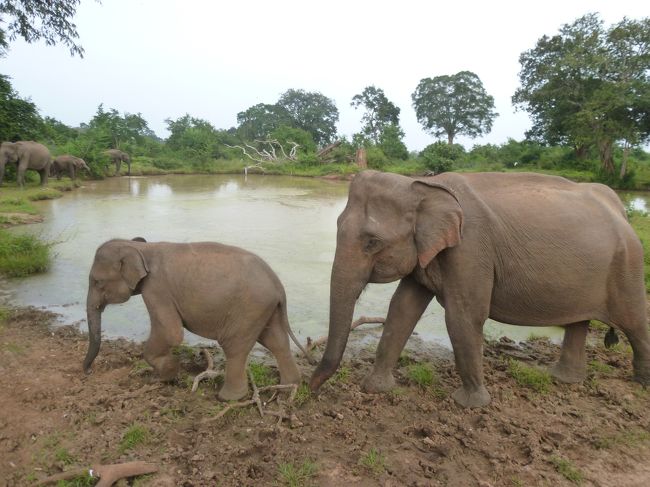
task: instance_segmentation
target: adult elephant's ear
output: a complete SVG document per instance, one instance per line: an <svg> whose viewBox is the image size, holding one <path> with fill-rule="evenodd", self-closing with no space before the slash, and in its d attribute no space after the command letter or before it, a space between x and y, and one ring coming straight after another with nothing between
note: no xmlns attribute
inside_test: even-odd
<svg viewBox="0 0 650 487"><path fill-rule="evenodd" d="M438 182L423 180L418 180L412 183L412 187L419 197L419 203L417 209L415 232L415 240L420 267L425 268L438 253L444 249L458 245L461 240L463 220L463 212L458 198L452 189Z"/></svg>
<svg viewBox="0 0 650 487"><path fill-rule="evenodd" d="M120 253L121 259L121 275L131 290L135 290L138 284L148 273L149 269L142 253L133 246L127 245L123 246Z"/></svg>

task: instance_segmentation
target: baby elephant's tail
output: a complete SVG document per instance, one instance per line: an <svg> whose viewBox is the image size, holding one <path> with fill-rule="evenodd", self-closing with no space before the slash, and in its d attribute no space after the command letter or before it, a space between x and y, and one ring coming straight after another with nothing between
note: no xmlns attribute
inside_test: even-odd
<svg viewBox="0 0 650 487"><path fill-rule="evenodd" d="M310 365L316 365L317 363L311 356L310 354L303 346L298 340L294 334L289 324L288 318L287 314L286 303L280 304L283 321L287 331L290 337L294 343L302 352Z"/></svg>

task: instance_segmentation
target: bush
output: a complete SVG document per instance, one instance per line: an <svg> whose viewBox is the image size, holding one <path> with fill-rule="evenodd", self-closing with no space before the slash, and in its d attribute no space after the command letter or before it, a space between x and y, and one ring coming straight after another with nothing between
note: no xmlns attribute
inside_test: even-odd
<svg viewBox="0 0 650 487"><path fill-rule="evenodd" d="M368 165L369 168L380 170L384 168L389 162L388 158L380 148L376 146L371 146L366 148L366 152Z"/></svg>
<svg viewBox="0 0 650 487"><path fill-rule="evenodd" d="M450 145L440 141L426 147L420 154L420 158L426 168L432 171L436 174L451 171L454 167L456 161L460 161L465 155L464 149L461 145L457 144Z"/></svg>
<svg viewBox="0 0 650 487"><path fill-rule="evenodd" d="M36 237L29 235L15 235L4 230L0 230L0 273L10 277L22 277L47 270L50 262L50 245L42 242Z"/></svg>

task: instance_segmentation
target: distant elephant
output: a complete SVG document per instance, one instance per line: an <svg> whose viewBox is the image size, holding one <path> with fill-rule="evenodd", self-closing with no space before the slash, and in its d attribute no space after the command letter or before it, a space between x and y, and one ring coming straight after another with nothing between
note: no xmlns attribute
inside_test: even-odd
<svg viewBox="0 0 650 487"><path fill-rule="evenodd" d="M463 407L478 407L490 403L490 396L482 381L483 324L488 317L507 324L534 326L564 325L565 333L558 363L550 370L553 376L563 382L582 382L586 372L585 343L591 318L622 330L633 347L635 380L650 385L650 341L647 326L642 245L626 218L624 207L612 189L600 184L570 182L564 178L526 173L446 173L428 178L418 179L366 170L355 177L350 186L347 205L338 219L337 243L331 278L329 335L324 355L309 384L316 391L338 368L346 345L356 300L367 283L384 283L401 280L392 298L373 369L362 385L367 392L387 391L395 386L392 371L408 338L434 296L442 306L462 385L452 396Z"/></svg>
<svg viewBox="0 0 650 487"><path fill-rule="evenodd" d="M308 358L307 354L289 328L285 291L278 277L261 258L243 249L211 242L193 243L147 243L142 237L131 240L111 240L98 247L90 273L87 300L87 312L89 332L89 347L83 366L86 374L99 351L101 339L101 315L106 305L125 302L133 295L141 294L149 312L151 323L150 335L144 346L144 357L162 380L171 380L177 375L179 361L172 353L172 347L182 343L184 328L200 336L218 341L226 357L225 382L218 395L222 400L236 400L247 394L248 388L245 368L248 355L257 340L276 357L282 384L299 383L301 376L291 353L288 334Z"/></svg>
<svg viewBox="0 0 650 487"><path fill-rule="evenodd" d="M24 176L27 169L33 170L39 173L41 185L43 186L47 185L51 162L51 156L49 150L43 145L39 143L31 141L20 141L16 142L3 142L0 146L0 186L4 177L5 169L7 163L17 164L17 182L20 187L24 187Z"/></svg>
<svg viewBox="0 0 650 487"><path fill-rule="evenodd" d="M76 177L77 171L84 169L90 173L90 169L83 159L70 155L62 155L56 157L53 161L50 170L50 175L60 179L63 173L67 172L73 181Z"/></svg>
<svg viewBox="0 0 650 487"><path fill-rule="evenodd" d="M127 175L130 175L131 161L130 155L127 153L117 149L110 149L103 152L110 158L110 163L115 164L116 168L115 175L118 175L119 173L122 162L126 163L128 167Z"/></svg>

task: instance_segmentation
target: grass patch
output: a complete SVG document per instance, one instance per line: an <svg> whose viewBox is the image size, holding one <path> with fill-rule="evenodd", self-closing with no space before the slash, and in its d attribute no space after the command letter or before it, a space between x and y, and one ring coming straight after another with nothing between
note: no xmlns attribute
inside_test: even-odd
<svg viewBox="0 0 650 487"><path fill-rule="evenodd" d="M341 366L333 376L330 380L331 383L346 383L350 380L351 369L347 366Z"/></svg>
<svg viewBox="0 0 650 487"><path fill-rule="evenodd" d="M372 448L361 458L360 463L365 467L375 474L380 475L385 469L385 458L376 448Z"/></svg>
<svg viewBox="0 0 650 487"><path fill-rule="evenodd" d="M650 293L650 218L638 212L634 212L629 219L630 223L640 239L644 250L644 274L646 293Z"/></svg>
<svg viewBox="0 0 650 487"><path fill-rule="evenodd" d="M197 350L193 347L184 343L173 347L172 350L173 355L177 356L181 360L192 362L195 358L197 354Z"/></svg>
<svg viewBox="0 0 650 487"><path fill-rule="evenodd" d="M119 447L119 452L123 453L134 448L139 445L148 442L151 435L150 431L145 426L134 424L123 434Z"/></svg>
<svg viewBox="0 0 650 487"><path fill-rule="evenodd" d="M0 197L0 213L16 213L37 214L38 212L32 203L27 199L23 197L9 196Z"/></svg>
<svg viewBox="0 0 650 487"><path fill-rule="evenodd" d="M397 362L398 367L405 367L412 364L416 363L416 360L411 357L407 352L402 352L399 357L398 360L398 364Z"/></svg>
<svg viewBox="0 0 650 487"><path fill-rule="evenodd" d="M69 465L75 462L75 457L68 452L68 450L62 447L60 447L55 450L55 461L61 462L65 465Z"/></svg>
<svg viewBox="0 0 650 487"><path fill-rule="evenodd" d="M523 363L513 359L510 359L508 363L508 373L519 385L533 390L540 393L547 393L550 389L552 381L551 375L546 371L541 370L535 367L529 366Z"/></svg>
<svg viewBox="0 0 650 487"><path fill-rule="evenodd" d="M270 367L264 364L256 362L252 362L248 364L248 368L252 376L255 383L258 387L261 387L278 384L278 380L273 371Z"/></svg>
<svg viewBox="0 0 650 487"><path fill-rule="evenodd" d="M86 474L75 478L67 480L62 480L58 481L55 485L57 487L90 487L95 486L98 481L96 477L92 477L88 474Z"/></svg>
<svg viewBox="0 0 650 487"><path fill-rule="evenodd" d="M550 460L555 469L559 473L568 480L574 483L579 484L584 480L584 476L581 471L574 466L569 460L557 456L553 456Z"/></svg>
<svg viewBox="0 0 650 487"><path fill-rule="evenodd" d="M0 230L0 273L10 277L23 277L32 274L46 271L50 263L50 245L41 241L37 237L30 235L15 235L4 230Z"/></svg>
<svg viewBox="0 0 650 487"><path fill-rule="evenodd" d="M278 465L278 482L282 485L290 487L301 487L310 485L310 480L316 475L317 467L316 463L311 460L304 460L301 465L296 465L293 463L282 463Z"/></svg>
<svg viewBox="0 0 650 487"><path fill-rule="evenodd" d="M408 365L406 373L408 380L423 389L430 387L438 382L438 377L430 364L416 364Z"/></svg>
<svg viewBox="0 0 650 487"><path fill-rule="evenodd" d="M643 443L650 441L650 432L639 429L638 430L626 431L611 437L603 437L598 439L593 445L598 449L608 449L618 445L623 445L632 447L637 446Z"/></svg>
<svg viewBox="0 0 650 487"><path fill-rule="evenodd" d="M299 385L294 400L294 404L298 407L300 407L307 403L311 398L311 392L308 385L304 382Z"/></svg>
<svg viewBox="0 0 650 487"><path fill-rule="evenodd" d="M603 363L596 360L593 360L588 363L588 369L593 372L602 374L607 375L614 373L616 369L609 365Z"/></svg>
<svg viewBox="0 0 650 487"><path fill-rule="evenodd" d="M2 345L2 349L14 354L18 355L22 355L25 351L25 347L12 343L8 342L10 343L5 343Z"/></svg>

